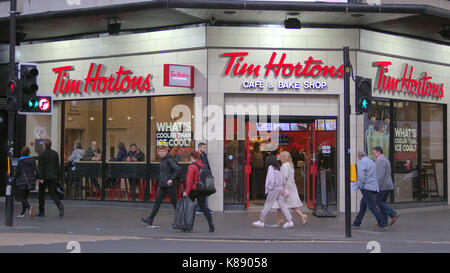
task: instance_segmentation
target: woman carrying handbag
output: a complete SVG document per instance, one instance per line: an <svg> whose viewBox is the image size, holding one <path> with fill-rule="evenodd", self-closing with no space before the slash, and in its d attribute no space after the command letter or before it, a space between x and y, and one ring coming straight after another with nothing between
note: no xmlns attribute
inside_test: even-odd
<svg viewBox="0 0 450 273"><path fill-rule="evenodd" d="M39 175L36 163L34 158L30 156L30 149L27 147L23 147L21 151L21 156L19 159L18 166L15 173L16 187L16 198L22 202L22 211L18 218L24 218L27 210L29 210L30 219L34 217L34 211L33 207L29 204L28 200L28 196L29 192L36 189L36 182Z"/></svg>
<svg viewBox="0 0 450 273"><path fill-rule="evenodd" d="M289 152L284 151L280 153L280 157L282 164L281 171L285 180L286 184L283 194L287 207L292 210L302 218L303 225L307 223L309 219L307 215L301 212L300 207L303 206L298 194L297 187L295 183L295 172L294 167L291 156ZM273 227L281 227L283 220L283 215L278 203L274 203L273 209L277 209L277 223Z"/></svg>

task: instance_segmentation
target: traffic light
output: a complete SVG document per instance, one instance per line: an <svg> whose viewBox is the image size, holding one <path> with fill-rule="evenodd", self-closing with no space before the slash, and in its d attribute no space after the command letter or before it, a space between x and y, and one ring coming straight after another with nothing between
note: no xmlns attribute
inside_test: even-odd
<svg viewBox="0 0 450 273"><path fill-rule="evenodd" d="M7 91L6 110L14 112L17 111L18 107L18 101L19 91L17 82L18 81L12 80L8 82L7 87Z"/></svg>
<svg viewBox="0 0 450 273"><path fill-rule="evenodd" d="M21 114L52 114L53 103L52 102L52 97L50 96L35 96L34 98L30 99L28 99L25 106L20 109L18 113Z"/></svg>
<svg viewBox="0 0 450 273"><path fill-rule="evenodd" d="M355 96L356 114L361 114L369 111L371 107L372 97L372 82L370 78L365 78L357 76L356 78L355 85Z"/></svg>
<svg viewBox="0 0 450 273"><path fill-rule="evenodd" d="M38 90L37 78L39 73L38 69L37 64L31 63L19 63L19 70L20 92L20 98L19 111L20 113L32 111L38 107L38 102L36 94Z"/></svg>

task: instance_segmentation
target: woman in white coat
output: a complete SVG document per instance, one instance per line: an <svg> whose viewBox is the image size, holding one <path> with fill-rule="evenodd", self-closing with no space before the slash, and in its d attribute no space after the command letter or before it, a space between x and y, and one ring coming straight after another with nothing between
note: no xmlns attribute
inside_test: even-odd
<svg viewBox="0 0 450 273"><path fill-rule="evenodd" d="M285 180L286 180L285 186L285 190L289 191L289 196L285 199L287 207L292 210L301 217L303 224L307 223L309 218L307 215L301 212L300 207L303 206L298 194L297 187L295 183L295 172L294 167L291 156L289 152L283 151L280 155L281 160L282 164L281 171ZM283 219L283 215L281 209L276 202L272 208L277 209L277 224L274 226L281 226Z"/></svg>

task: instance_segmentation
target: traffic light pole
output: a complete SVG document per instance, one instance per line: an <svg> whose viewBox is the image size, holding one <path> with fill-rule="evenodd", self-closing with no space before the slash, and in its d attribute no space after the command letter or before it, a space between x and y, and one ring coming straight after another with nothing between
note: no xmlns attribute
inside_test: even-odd
<svg viewBox="0 0 450 273"><path fill-rule="evenodd" d="M351 111L350 100L350 68L349 47L343 47L344 73L344 136L345 164L345 177L344 181L345 189L345 237L351 237L351 202L350 179L350 115Z"/></svg>
<svg viewBox="0 0 450 273"><path fill-rule="evenodd" d="M8 140L7 144L8 152L8 172L6 184L5 197L5 226L13 226L14 199L13 192L13 182L11 170L11 160L14 156L14 127L15 111L8 111ZM10 46L9 78L11 82L16 80L15 45L16 47L16 0L10 0L10 19L9 23L10 31L10 38L9 40ZM12 90L8 89L9 94L6 95L8 96L12 95L11 92L18 92L19 91L15 88L17 90Z"/></svg>

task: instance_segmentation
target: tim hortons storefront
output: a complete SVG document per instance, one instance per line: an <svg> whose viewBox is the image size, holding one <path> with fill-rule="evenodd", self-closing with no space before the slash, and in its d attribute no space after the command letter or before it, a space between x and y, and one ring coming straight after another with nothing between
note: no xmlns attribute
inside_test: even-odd
<svg viewBox="0 0 450 273"><path fill-rule="evenodd" d="M56 150L62 155L68 199L152 202L155 196L159 159L155 151L159 145L168 145L173 155L184 169L189 163L189 154L199 142L207 142L209 158L218 192L210 197L210 207L216 210L256 207L263 203L265 169L259 161L271 153L277 155L282 151L289 151L295 164L295 176L299 193L306 206L311 209L324 204L329 211L344 211L344 156L343 145L345 137L351 139L352 162L356 164L356 151L381 146L392 163L395 187L391 202L426 204L434 202L447 204L448 189L447 174L447 89L449 70L448 47L421 41L356 29L311 29L291 30L273 27L219 27L199 26L138 34L24 45L20 47L21 62L35 62L39 64L39 93L54 96L54 112L52 116L27 116L27 145L37 147L40 139L51 138ZM372 78L373 96L371 111L364 115L351 115L351 135L346 137L343 129L343 46L349 46L354 75ZM73 166L68 163L77 140L85 152L95 140L101 156L81 161ZM123 143L128 151L131 143L137 144L145 159L138 162L115 161L119 143ZM352 192L352 210L356 210L360 195ZM426 54L418 54L420 48L433 49ZM350 99L354 100L354 87L352 83Z"/></svg>

